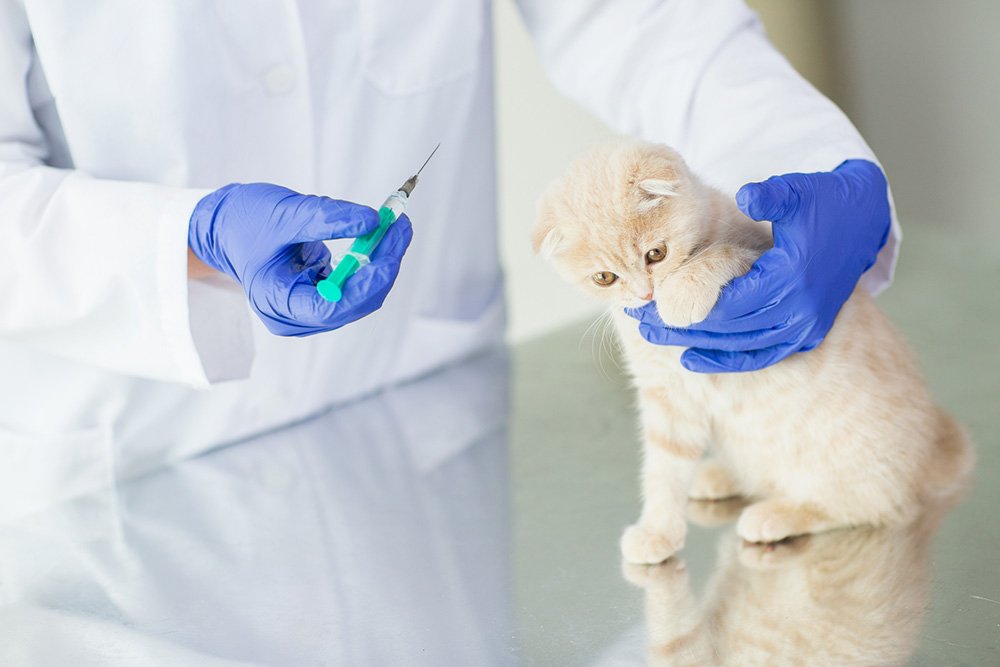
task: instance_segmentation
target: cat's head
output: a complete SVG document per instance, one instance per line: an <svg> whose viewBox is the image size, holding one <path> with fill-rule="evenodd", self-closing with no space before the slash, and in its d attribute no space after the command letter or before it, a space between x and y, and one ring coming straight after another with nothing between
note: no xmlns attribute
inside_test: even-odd
<svg viewBox="0 0 1000 667"><path fill-rule="evenodd" d="M616 306L638 307L655 298L657 286L671 273L684 270L684 260L690 256L704 239L702 220L709 204L707 189L689 170L676 152L664 146L630 142L602 146L573 163L565 175L555 182L543 196L533 237L535 251L549 260L563 277L588 293Z"/></svg>

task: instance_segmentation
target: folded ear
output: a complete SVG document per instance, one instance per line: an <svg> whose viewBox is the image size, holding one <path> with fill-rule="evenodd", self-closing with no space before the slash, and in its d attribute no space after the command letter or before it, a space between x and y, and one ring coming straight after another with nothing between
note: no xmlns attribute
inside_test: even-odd
<svg viewBox="0 0 1000 667"><path fill-rule="evenodd" d="M641 192L644 196L638 207L641 212L647 212L655 208L668 198L675 197L679 195L676 182L662 179L646 179L641 181L637 185Z"/></svg>
<svg viewBox="0 0 1000 667"><path fill-rule="evenodd" d="M540 220L536 226L533 234L532 243L534 252L542 257L549 258L558 252L559 248L563 241L563 236L553 224L544 224L545 220Z"/></svg>
<svg viewBox="0 0 1000 667"><path fill-rule="evenodd" d="M559 207L554 201L553 189L548 190L542 198L536 210L536 220L532 235L532 246L535 253L548 259L557 252L563 241L563 236L558 227L560 217L558 213Z"/></svg>
<svg viewBox="0 0 1000 667"><path fill-rule="evenodd" d="M679 195L676 189L675 182L661 179L645 179L638 183L639 187L647 194L660 197L671 197Z"/></svg>

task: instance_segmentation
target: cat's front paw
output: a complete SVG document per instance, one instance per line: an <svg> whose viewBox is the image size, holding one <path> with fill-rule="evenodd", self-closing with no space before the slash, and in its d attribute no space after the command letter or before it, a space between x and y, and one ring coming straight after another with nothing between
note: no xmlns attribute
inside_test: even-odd
<svg viewBox="0 0 1000 667"><path fill-rule="evenodd" d="M635 524L627 528L622 536L620 544L623 557L628 563L643 564L656 564L661 563L671 557L683 546L686 533L686 525L682 518L668 526L654 526L642 524Z"/></svg>
<svg viewBox="0 0 1000 667"><path fill-rule="evenodd" d="M656 299L658 313L662 321L668 326L678 328L685 328L704 320L708 315L718 299L718 289L710 290L702 286L679 281L671 281L671 284L664 284L657 290Z"/></svg>

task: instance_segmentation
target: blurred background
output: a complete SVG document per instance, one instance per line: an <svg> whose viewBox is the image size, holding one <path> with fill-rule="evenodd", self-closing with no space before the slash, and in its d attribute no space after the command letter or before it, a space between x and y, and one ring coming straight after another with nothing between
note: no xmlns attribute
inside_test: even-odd
<svg viewBox="0 0 1000 667"><path fill-rule="evenodd" d="M995 34L1000 22L1000 3L995 0L776 0L754 0L748 3L759 12L772 41L804 76L848 113L875 151L888 172L904 233L930 227L947 243L974 245L994 242L998 225L993 193L1000 180L1000 43ZM545 186L565 168L569 161L595 143L613 136L601 123L557 93L547 79L512 0L495 2L497 65L501 242L507 275L512 342L521 342L597 312L596 306L557 279L542 262L532 256L529 239L535 204ZM987 256L1000 267L1000 250ZM906 262L908 242L904 239L901 261Z"/></svg>

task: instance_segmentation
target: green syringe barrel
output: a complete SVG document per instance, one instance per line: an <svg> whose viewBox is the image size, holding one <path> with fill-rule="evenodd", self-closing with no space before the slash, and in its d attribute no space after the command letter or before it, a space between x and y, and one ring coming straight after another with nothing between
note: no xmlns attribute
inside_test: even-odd
<svg viewBox="0 0 1000 667"><path fill-rule="evenodd" d="M317 283L317 290L324 299L331 302L337 302L342 298L344 285L347 280L370 261L370 257L391 225L404 213L408 199L406 191L401 189L394 192L386 199L379 211L379 224L374 230L354 240L348 252L342 257L329 276Z"/></svg>

